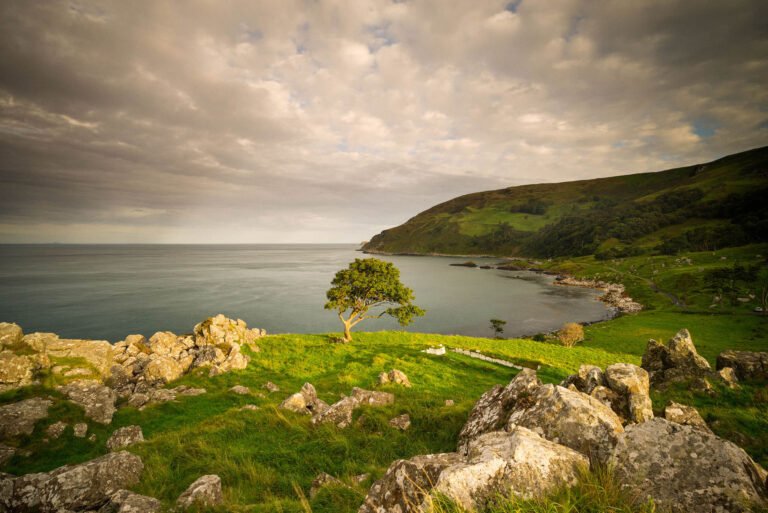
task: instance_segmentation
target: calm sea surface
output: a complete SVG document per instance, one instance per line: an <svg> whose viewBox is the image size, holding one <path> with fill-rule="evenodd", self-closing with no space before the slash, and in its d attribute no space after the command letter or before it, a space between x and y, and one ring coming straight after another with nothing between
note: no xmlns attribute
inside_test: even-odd
<svg viewBox="0 0 768 513"><path fill-rule="evenodd" d="M184 334L203 318L220 313L245 320L250 326L264 328L271 333L289 332L312 333L339 331L341 325L334 313L323 309L325 294L336 271L354 259L366 257L351 245L0 245L0 321L18 322L26 332L49 331L70 338L93 338L117 341L134 332L149 335L161 329ZM489 318L506 319L506 337L555 329L567 321L594 321L607 318L608 312L593 290L551 286L552 278L531 273L450 267L448 263L465 261L460 258L432 257L378 256L394 263L400 269L402 282L414 289L417 304L428 312L405 329L414 331L482 336L491 336ZM395 321L382 319L362 322L355 330L400 329ZM497 263L497 259L472 259L478 263Z"/></svg>

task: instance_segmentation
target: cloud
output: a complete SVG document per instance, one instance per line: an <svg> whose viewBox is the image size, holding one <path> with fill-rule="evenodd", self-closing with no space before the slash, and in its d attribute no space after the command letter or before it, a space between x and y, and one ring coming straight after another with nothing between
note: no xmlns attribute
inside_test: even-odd
<svg viewBox="0 0 768 513"><path fill-rule="evenodd" d="M0 206L0 241L157 242L358 242L432 205L467 192L534 182L567 180L661 169L703 161L766 143L768 60L767 5L757 0L726 2L640 1L635 2L424 0L401 2L377 0L254 2L186 2L183 7L168 1L110 2L75 0L68 2L3 2L0 9L0 183L5 193Z"/></svg>

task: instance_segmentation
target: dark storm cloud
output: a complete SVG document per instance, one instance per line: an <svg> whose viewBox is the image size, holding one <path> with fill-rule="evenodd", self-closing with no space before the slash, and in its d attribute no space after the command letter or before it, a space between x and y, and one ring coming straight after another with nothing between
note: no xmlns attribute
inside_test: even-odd
<svg viewBox="0 0 768 513"><path fill-rule="evenodd" d="M511 10L498 1L304 1L278 2L13 2L0 4L0 183L5 194L0 206L0 241L299 242L358 241L457 194L511 185L654 170L705 160L766 143L768 113L767 4L759 1L518 2Z"/></svg>

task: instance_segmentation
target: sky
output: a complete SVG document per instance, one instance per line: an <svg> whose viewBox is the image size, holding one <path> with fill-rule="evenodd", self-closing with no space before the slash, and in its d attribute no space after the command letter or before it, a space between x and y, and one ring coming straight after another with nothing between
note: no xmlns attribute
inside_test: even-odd
<svg viewBox="0 0 768 513"><path fill-rule="evenodd" d="M462 194L530 183L554 182L659 170L703 162L768 143L768 3L763 0L532 0L496 1L474 0L138 1L2 1L0 13L0 242L155 243L305 243L360 242L438 203Z"/></svg>

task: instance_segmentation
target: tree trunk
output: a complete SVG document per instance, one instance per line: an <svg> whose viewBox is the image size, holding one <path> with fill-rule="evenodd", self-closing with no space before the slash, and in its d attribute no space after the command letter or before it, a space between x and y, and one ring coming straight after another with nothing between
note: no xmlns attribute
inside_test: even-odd
<svg viewBox="0 0 768 513"><path fill-rule="evenodd" d="M346 344L347 343L352 341L351 328L351 323L347 322L344 322L344 335L343 340Z"/></svg>

